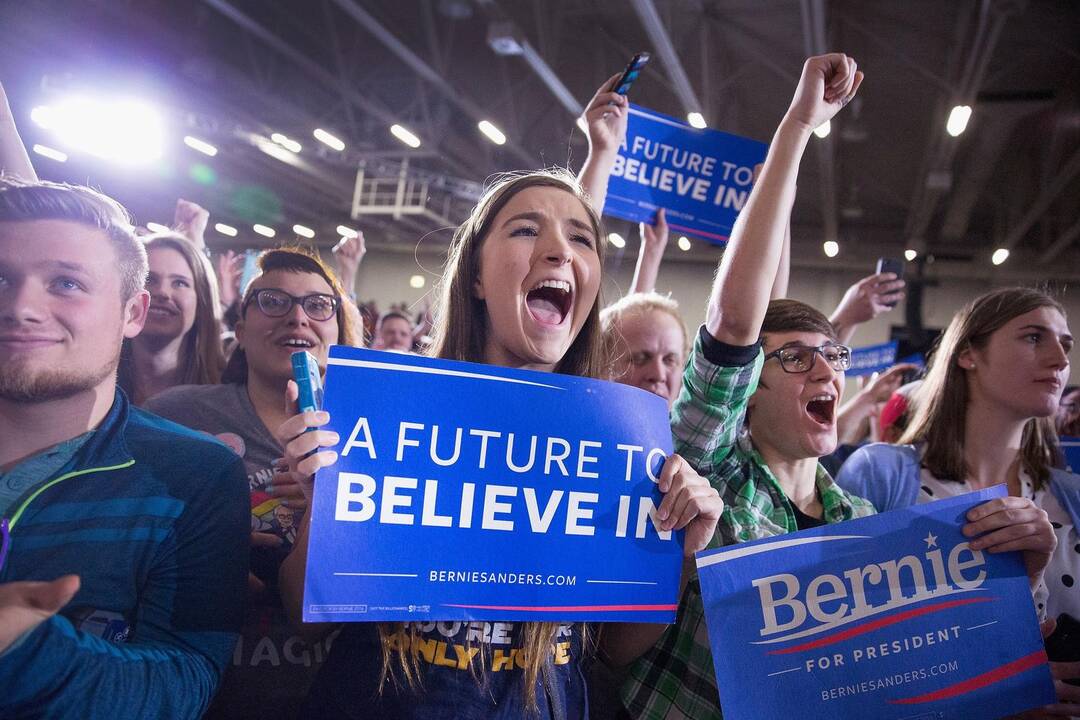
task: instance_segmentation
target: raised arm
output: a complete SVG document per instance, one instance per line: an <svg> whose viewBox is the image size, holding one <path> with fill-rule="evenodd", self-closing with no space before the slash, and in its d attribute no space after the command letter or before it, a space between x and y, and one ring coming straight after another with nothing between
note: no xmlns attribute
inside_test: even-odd
<svg viewBox="0 0 1080 720"><path fill-rule="evenodd" d="M890 310L904 297L903 289L905 282L892 273L880 273L863 278L849 287L838 305L829 318L836 332L838 341L845 344L849 342L858 325L873 319L879 315Z"/></svg>
<svg viewBox="0 0 1080 720"><path fill-rule="evenodd" d="M760 176L739 216L717 274L707 310L706 327L713 337L727 344L745 346L756 342L772 292L782 254L801 159L812 130L835 115L855 95L863 77L854 60L842 54L831 54L807 59L791 104L775 134Z"/></svg>
<svg viewBox="0 0 1080 720"><path fill-rule="evenodd" d="M597 214L602 214L605 202L609 176L620 146L626 136L628 103L626 96L613 92L612 88L619 76L615 75L608 79L597 91L589 103L583 116L586 123L589 152L578 178L580 183L587 193Z"/></svg>
<svg viewBox="0 0 1080 720"><path fill-rule="evenodd" d="M36 181L38 178L18 132L3 86L0 83L0 174L12 175L28 181Z"/></svg>
<svg viewBox="0 0 1080 720"><path fill-rule="evenodd" d="M655 289L658 272L669 238L669 232L664 209L660 208L657 213L655 226L640 222L639 229L641 240L639 252L631 286L630 293L641 293L650 292Z"/></svg>

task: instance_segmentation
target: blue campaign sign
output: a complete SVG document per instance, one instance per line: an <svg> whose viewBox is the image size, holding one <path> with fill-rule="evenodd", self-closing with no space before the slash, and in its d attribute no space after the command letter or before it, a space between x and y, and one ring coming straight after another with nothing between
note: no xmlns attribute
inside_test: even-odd
<svg viewBox="0 0 1080 720"><path fill-rule="evenodd" d="M896 356L898 348L898 340L885 343L852 349L851 368L846 371L847 376L862 376L884 371L896 363Z"/></svg>
<svg viewBox="0 0 1080 720"><path fill-rule="evenodd" d="M1005 492L1003 485L893 512L697 554L697 562L724 720L795 717L805 720L905 719L966 720L970 718L997 718L1054 701L1055 695L1025 569L1019 553L992 554L971 550L960 530L967 510Z"/></svg>
<svg viewBox="0 0 1080 720"><path fill-rule="evenodd" d="M303 613L305 621L500 620L674 622L682 559L682 534L659 531L657 481L664 459L672 452L667 405L662 398L633 387L591 379L336 346L331 349L325 384L325 407L340 438L338 463L317 473L312 511Z"/></svg>
<svg viewBox="0 0 1080 720"><path fill-rule="evenodd" d="M1066 465L1066 469L1074 473L1080 473L1080 437L1073 437L1061 436L1060 443L1065 456Z"/></svg>
<svg viewBox="0 0 1080 720"><path fill-rule="evenodd" d="M667 222L672 231L690 234L716 244L726 242L738 214L747 199L752 184L754 167L765 160L767 144L715 130L694 128L674 118L630 104L627 133L610 176L604 213L624 219L649 223L654 222L658 208L665 208Z"/></svg>

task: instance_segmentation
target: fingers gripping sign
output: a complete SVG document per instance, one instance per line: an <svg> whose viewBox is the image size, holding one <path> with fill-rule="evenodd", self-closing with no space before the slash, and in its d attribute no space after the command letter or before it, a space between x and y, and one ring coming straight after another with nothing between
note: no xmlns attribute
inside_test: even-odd
<svg viewBox="0 0 1080 720"><path fill-rule="evenodd" d="M689 557L706 548L714 536L724 505L719 493L680 456L674 453L666 460L659 481L659 488L663 496L657 515L661 522L660 529L665 531L674 530L685 530L684 541L684 556Z"/></svg>
<svg viewBox="0 0 1080 720"><path fill-rule="evenodd" d="M971 550L985 550L992 553L1022 551L1030 583L1035 588L1042 580L1042 575L1057 546L1057 539L1046 512L1038 507L1028 498L1008 496L994 499L974 508L967 513L968 522L963 528L964 535L973 539L970 544Z"/></svg>

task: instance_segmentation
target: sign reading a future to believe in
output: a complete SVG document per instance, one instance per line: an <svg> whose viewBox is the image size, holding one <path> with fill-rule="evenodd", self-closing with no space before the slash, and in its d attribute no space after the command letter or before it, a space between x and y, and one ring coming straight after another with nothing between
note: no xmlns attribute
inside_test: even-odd
<svg viewBox="0 0 1080 720"><path fill-rule="evenodd" d="M660 531L658 478L671 446L666 403L660 397L633 387L591 379L336 346L331 349L325 385L325 407L340 438L337 464L316 474L304 596L304 621L463 620L509 620L674 622L682 554L682 532Z"/></svg>
<svg viewBox="0 0 1080 720"><path fill-rule="evenodd" d="M628 220L653 224L658 208L665 208L667 225L674 231L687 233L721 245L729 237L736 218L746 201L753 183L754 167L765 160L767 147L764 143L715 130L694 128L676 119L630 104L627 133L611 172L604 210L605 214Z"/></svg>
<svg viewBox="0 0 1080 720"><path fill-rule="evenodd" d="M1019 553L990 554L971 549L960 531L967 510L1005 492L998 487L871 517L697 554L697 562L722 707L725 720L795 717L803 719L906 719L965 720L969 718L997 718L1054 701L1055 695L1024 566Z"/></svg>

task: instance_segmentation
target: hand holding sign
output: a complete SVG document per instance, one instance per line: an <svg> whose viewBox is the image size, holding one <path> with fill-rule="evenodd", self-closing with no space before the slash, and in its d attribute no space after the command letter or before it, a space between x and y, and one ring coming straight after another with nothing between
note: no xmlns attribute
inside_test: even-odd
<svg viewBox="0 0 1080 720"><path fill-rule="evenodd" d="M674 453L666 460L659 482L659 488L664 497L658 510L662 530L685 530L683 553L688 558L706 548L714 536L724 505L719 493L680 456Z"/></svg>
<svg viewBox="0 0 1080 720"><path fill-rule="evenodd" d="M786 117L809 132L831 119L854 97L863 79L863 73L858 70L854 59L840 53L810 57L804 64L801 77Z"/></svg>
<svg viewBox="0 0 1080 720"><path fill-rule="evenodd" d="M1037 587L1057 545L1057 539L1046 512L1036 506L1031 499L1009 496L991 500L970 510L966 516L968 522L961 530L966 537L982 536L970 542L971 549L997 553L1012 551L1022 551L1031 587Z"/></svg>

